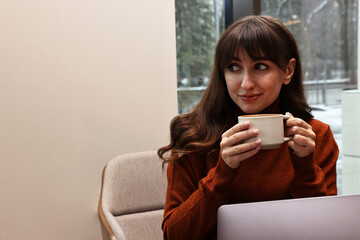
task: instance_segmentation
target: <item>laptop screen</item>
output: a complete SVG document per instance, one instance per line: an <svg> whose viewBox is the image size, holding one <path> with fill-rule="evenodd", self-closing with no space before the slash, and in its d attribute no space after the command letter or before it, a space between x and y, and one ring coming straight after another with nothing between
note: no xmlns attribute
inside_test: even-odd
<svg viewBox="0 0 360 240"><path fill-rule="evenodd" d="M259 239L275 239L273 240L290 239L324 239L328 240L351 239L360 239L360 195L350 195L346 196L333 196L297 199L262 202L240 204L226 205L221 206L218 211L218 240Z"/></svg>

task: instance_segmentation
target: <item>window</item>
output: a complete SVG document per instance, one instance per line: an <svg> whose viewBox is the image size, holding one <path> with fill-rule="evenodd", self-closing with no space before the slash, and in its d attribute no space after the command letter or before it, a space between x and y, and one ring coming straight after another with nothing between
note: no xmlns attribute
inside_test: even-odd
<svg viewBox="0 0 360 240"><path fill-rule="evenodd" d="M220 34L224 31L225 27L224 4L223 0L175 0L176 20L176 33L177 55L177 75L178 97L178 103L179 113L183 113L188 111L197 104L209 81L216 44Z"/></svg>

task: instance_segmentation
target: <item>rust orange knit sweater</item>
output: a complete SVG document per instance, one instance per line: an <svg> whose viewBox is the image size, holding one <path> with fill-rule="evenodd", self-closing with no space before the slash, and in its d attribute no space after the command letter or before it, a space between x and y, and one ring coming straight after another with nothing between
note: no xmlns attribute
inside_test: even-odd
<svg viewBox="0 0 360 240"><path fill-rule="evenodd" d="M168 185L167 190L163 223L164 239L176 240L203 239L216 239L216 232L217 210L222 205L227 204L275 200L337 194L336 179L336 163L338 156L338 148L329 126L313 118L309 123L316 134L316 147L314 153L307 157L300 158L293 154L285 142L279 149L262 150L252 157L242 162L238 169L229 168L220 156L214 160L208 157L200 157L192 155L177 162L169 164L167 170Z"/></svg>

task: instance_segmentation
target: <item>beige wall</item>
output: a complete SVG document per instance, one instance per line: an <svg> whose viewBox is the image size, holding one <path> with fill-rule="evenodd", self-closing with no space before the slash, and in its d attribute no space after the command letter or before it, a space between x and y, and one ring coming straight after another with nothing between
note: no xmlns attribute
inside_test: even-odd
<svg viewBox="0 0 360 240"><path fill-rule="evenodd" d="M0 2L0 187L1 191L0 206L0 240L13 239L78 239L97 240L101 238L100 226L96 210L99 194L102 169L110 159L121 153L155 149L167 142L169 121L177 112L176 92L175 23L174 0L135 1L115 0L102 1L98 0L14 0Z"/></svg>

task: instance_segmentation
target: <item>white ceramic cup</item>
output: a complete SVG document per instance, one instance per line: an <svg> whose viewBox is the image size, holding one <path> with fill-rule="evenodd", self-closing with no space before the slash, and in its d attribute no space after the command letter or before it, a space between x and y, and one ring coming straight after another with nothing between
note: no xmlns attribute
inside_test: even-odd
<svg viewBox="0 0 360 240"><path fill-rule="evenodd" d="M291 137L284 137L284 120L289 119L290 116L279 114L256 114L252 115L243 115L238 117L238 121L239 123L247 121L251 122L250 123L250 129L259 129L259 134L254 138L247 139L245 142L249 142L257 139L261 139L261 143L260 148L263 149L271 149L280 147L282 143L291 139Z"/></svg>

